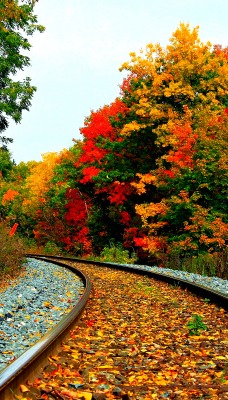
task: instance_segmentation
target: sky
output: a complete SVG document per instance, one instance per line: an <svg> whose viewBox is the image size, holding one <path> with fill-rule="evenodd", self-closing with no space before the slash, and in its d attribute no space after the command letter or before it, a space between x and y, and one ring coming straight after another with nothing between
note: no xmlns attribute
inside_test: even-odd
<svg viewBox="0 0 228 400"><path fill-rule="evenodd" d="M14 78L19 80L26 76L30 77L37 90L33 97L29 112L24 110L21 123L16 125L12 120L4 135L14 140L8 147L16 164L33 160L40 161L43 154L51 152L60 152L65 148L70 148L73 144L73 139L83 139L80 130L84 123L84 119L94 111L106 104L110 104L119 94L119 88L126 73L118 71L122 64L129 59L129 52L138 52L149 43L159 43L164 47L168 44L171 36L181 22L189 23L191 28L199 26L199 36L202 41L228 46L228 0L223 0L40 0L36 4L34 12L38 17L38 22L46 27L45 33L36 33L28 39L33 46L28 55L31 61L31 66Z"/></svg>

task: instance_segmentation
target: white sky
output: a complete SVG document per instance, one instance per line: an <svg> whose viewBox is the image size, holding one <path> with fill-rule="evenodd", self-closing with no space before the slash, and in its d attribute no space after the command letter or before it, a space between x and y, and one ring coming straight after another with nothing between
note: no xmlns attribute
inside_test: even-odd
<svg viewBox="0 0 228 400"><path fill-rule="evenodd" d="M21 123L16 125L11 121L5 135L14 139L14 143L8 146L17 165L20 161L41 160L41 154L49 152L58 152L73 145L72 138L78 139L82 138L78 129L83 126L84 118L89 115L91 111L110 103L119 95L119 86L122 82L123 74L118 71L121 64L129 59L129 53L133 51L137 52L147 44L160 42L162 46L166 46L172 34L176 29L180 22L189 23L191 27L200 26L199 35L201 40L205 42L209 41L213 44L228 45L228 0L39 0L35 8L39 23L46 27L46 31L41 34L37 32L30 40L33 46L29 54L31 61L31 67L25 70L25 76L31 77L32 83L37 89L29 112L24 111Z"/></svg>

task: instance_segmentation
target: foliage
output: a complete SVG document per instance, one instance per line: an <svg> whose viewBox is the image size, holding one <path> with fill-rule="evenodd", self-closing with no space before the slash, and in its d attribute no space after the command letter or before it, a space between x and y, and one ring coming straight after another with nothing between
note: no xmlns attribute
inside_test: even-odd
<svg viewBox="0 0 228 400"><path fill-rule="evenodd" d="M14 164L12 160L11 159L11 155L7 149L3 147L0 147L0 179L1 181L1 178L5 179L9 176L10 172L12 169Z"/></svg>
<svg viewBox="0 0 228 400"><path fill-rule="evenodd" d="M32 218L37 220L33 232L39 245L44 247L46 242L53 242L60 249L66 251L70 251L77 255L85 255L91 252L91 247L88 235L88 230L86 223L90 206L90 200L86 193L82 193L79 187L75 186L76 178L78 173L74 165L80 154L80 142L75 142L75 144L70 150L64 150L58 154L46 154L41 163L31 170L25 185L28 190L27 213L32 211Z"/></svg>
<svg viewBox="0 0 228 400"><path fill-rule="evenodd" d="M227 159L227 122L227 51L219 46L212 47L210 43L203 44L198 37L198 28L190 29L189 25L181 24L175 32L165 50L159 45L150 44L138 56L132 52L130 62L123 64L122 69L129 71L129 76L122 85L120 98L90 115L81 131L84 137L81 156L75 166L81 171L81 190L88 193L93 201L88 220L94 251L99 252L107 245L112 238L135 250L140 258L154 259L164 264L173 252L190 257L207 252L213 253L226 251L227 241Z"/></svg>
<svg viewBox="0 0 228 400"><path fill-rule="evenodd" d="M0 210L1 218L8 221L10 224L16 221L19 223L19 233L28 239L28 238L32 236L32 231L36 221L30 217L32 217L32 211L28 206L29 202L28 195L28 191L25 186L26 184L26 180L30 173L31 168L35 166L38 163L34 161L31 161L27 163L21 163L16 166L13 162L9 170L0 180Z"/></svg>
<svg viewBox="0 0 228 400"><path fill-rule="evenodd" d="M203 44L198 37L198 28L190 30L189 25L181 24L170 40L170 44L164 50L158 45L148 45L145 52L139 55L131 54L131 62L123 65L122 69L127 69L131 74L130 89L125 90L126 101L135 117L134 122L126 124L122 130L123 136L135 138L135 131L143 142L145 129L150 127L151 131L155 136L154 145L157 150L156 167L145 174L138 173L136 181L131 184L140 196L150 195L149 201L142 200L136 207L136 211L141 218L145 232L144 238L135 238L135 243L148 251L164 263L170 253L177 252L191 256L207 251L211 253L226 251L227 245L227 182L228 160L227 137L228 131L227 108L228 88L227 81L227 50L217 46L212 49L211 43Z"/></svg>
<svg viewBox="0 0 228 400"><path fill-rule="evenodd" d="M26 251L24 243L20 237L16 233L13 237L9 235L10 231L10 227L4 222L0 222L0 241L1 245L0 256L0 274L6 273L12 275L20 268L24 259L24 255Z"/></svg>
<svg viewBox="0 0 228 400"><path fill-rule="evenodd" d="M27 168L13 166L1 181L0 193L1 215L5 218L19 223L20 229L28 238L35 237L39 247L51 241L62 250L81 256L98 255L104 250L110 254L110 242L119 243L131 254L135 254L139 263L153 263L227 278L228 214L227 202L228 182L228 49L201 42L198 35L198 27L191 29L189 25L181 23L171 37L168 45L164 49L158 44L149 44L138 55L131 53L131 59L120 68L128 73L120 89L120 95L111 103L91 112L81 129L82 141L76 141L70 150L64 150L59 154L46 154L41 162ZM17 172L21 178L17 180Z"/></svg>
<svg viewBox="0 0 228 400"><path fill-rule="evenodd" d="M217 276L224 279L228 279L228 267L227 269L228 261L228 255L226 251L210 253L206 252L199 253L191 256L187 255L182 255L181 250L168 255L167 259L164 264L165 267L173 269L182 270L192 273L195 273L208 276Z"/></svg>
<svg viewBox="0 0 228 400"><path fill-rule="evenodd" d="M45 244L43 252L50 255L58 255L60 252L58 246L54 243L49 241Z"/></svg>
<svg viewBox="0 0 228 400"><path fill-rule="evenodd" d="M14 200L15 196L16 196L20 193L18 192L17 191L12 189L8 189L7 192L5 192L2 198L2 205L5 206L7 202L12 201Z"/></svg>
<svg viewBox="0 0 228 400"><path fill-rule="evenodd" d="M195 313L189 321L187 325L188 330L190 335L199 335L201 330L207 330L207 326L204 324L202 316Z"/></svg>
<svg viewBox="0 0 228 400"><path fill-rule="evenodd" d="M53 171L56 164L58 158L58 154L53 152L54 153L47 153L42 155L42 161L38 163L31 168L29 176L26 179L26 184L25 186L28 190L30 194L30 206L35 208L39 208L40 203L45 201L44 197L46 192L49 190L49 183L53 175Z"/></svg>
<svg viewBox="0 0 228 400"><path fill-rule="evenodd" d="M36 88L31 85L31 80L27 77L22 81L18 81L13 78L18 71L22 71L26 67L30 65L30 58L23 53L31 49L31 45L28 40L28 36L33 34L37 30L41 32L44 30L44 27L38 24L36 15L33 13L35 1L24 1L22 5L16 0L0 0L0 86L1 90L0 97L0 135L8 126L8 118L10 117L17 123L21 121L23 110L29 110L32 97ZM0 140L4 146L13 139L0 136Z"/></svg>
<svg viewBox="0 0 228 400"><path fill-rule="evenodd" d="M109 247L107 246L102 250L99 257L95 257L95 261L110 262L128 264L133 264L137 261L137 257L133 254L132 253L130 257L127 249L126 251L120 243L115 244L111 243Z"/></svg>

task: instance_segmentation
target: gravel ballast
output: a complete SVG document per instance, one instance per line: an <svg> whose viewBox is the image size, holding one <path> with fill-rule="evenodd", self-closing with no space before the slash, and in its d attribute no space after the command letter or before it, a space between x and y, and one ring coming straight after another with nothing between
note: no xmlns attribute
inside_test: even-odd
<svg viewBox="0 0 228 400"><path fill-rule="evenodd" d="M71 311L74 305L76 305L84 291L84 285L82 280L75 274L69 270L42 260L29 259L25 266L26 271L24 277L17 279L0 294L0 371L17 358L36 342L59 322L64 315Z"/></svg>
<svg viewBox="0 0 228 400"><path fill-rule="evenodd" d="M210 277L202 275L195 273L190 273L185 271L175 270L167 268L152 266L143 265L129 264L116 264L117 265L126 266L124 267L130 266L134 268L141 269L155 273L165 275L177 279L185 281L208 288L208 289L219 293L228 297L228 280L223 279L216 277ZM115 263L109 263L114 265Z"/></svg>
<svg viewBox="0 0 228 400"><path fill-rule="evenodd" d="M228 296L228 280L226 280L216 277L209 277L194 273L189 273L184 271L174 270L166 268L152 267L143 265L142 268L148 271L152 271L153 272L170 276L175 278L193 283L197 285L200 285L224 295Z"/></svg>

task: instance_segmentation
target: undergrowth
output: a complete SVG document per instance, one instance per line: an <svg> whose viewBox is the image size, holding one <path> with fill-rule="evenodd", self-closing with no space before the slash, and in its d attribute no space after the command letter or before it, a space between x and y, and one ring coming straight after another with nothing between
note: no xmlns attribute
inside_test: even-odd
<svg viewBox="0 0 228 400"><path fill-rule="evenodd" d="M228 279L228 251L220 251L222 252L209 253L205 253L189 256L182 257L178 254L174 254L170 255L166 262L164 263L164 267L170 268L172 269L185 271L191 273L195 273L206 276L215 276L219 277L223 279Z"/></svg>
<svg viewBox="0 0 228 400"><path fill-rule="evenodd" d="M129 252L129 251L124 249L120 243L115 244L111 242L109 246L104 247L99 256L90 258L94 260L95 261L109 262L127 264L133 264L138 260L134 252L130 257Z"/></svg>
<svg viewBox="0 0 228 400"><path fill-rule="evenodd" d="M24 256L26 249L23 241L16 233L13 237L9 235L10 231L10 227L4 222L0 222L0 275L6 274L13 275L20 269L22 265L25 260Z"/></svg>

